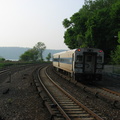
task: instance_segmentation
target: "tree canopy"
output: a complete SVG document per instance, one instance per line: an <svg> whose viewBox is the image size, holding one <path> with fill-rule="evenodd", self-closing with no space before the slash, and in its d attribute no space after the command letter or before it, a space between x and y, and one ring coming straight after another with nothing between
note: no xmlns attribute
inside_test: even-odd
<svg viewBox="0 0 120 120"><path fill-rule="evenodd" d="M113 37L118 35L118 31L120 31L120 0L93 0L95 1L89 0L85 0L85 3L81 9L76 13L72 15L69 19L65 18L63 22L63 26L64 26L66 30L64 34L64 42L70 49L74 49L80 47L90 47L99 48L103 50L104 50L106 59L107 58L111 57L110 56L111 51L116 49L116 47L118 44L117 38Z"/></svg>
<svg viewBox="0 0 120 120"><path fill-rule="evenodd" d="M118 32L118 40L119 46L118 44L115 50L111 52L111 63L114 64L120 64L120 32ZM116 35L116 37L117 37L117 36Z"/></svg>
<svg viewBox="0 0 120 120"><path fill-rule="evenodd" d="M20 56L20 60L23 61L37 61L38 59L38 51L37 50L33 48L34 49L30 49L28 50Z"/></svg>
<svg viewBox="0 0 120 120"><path fill-rule="evenodd" d="M43 61L43 55L42 57L43 52L46 48L45 44L41 42L38 42L33 48L28 50L20 56L20 60L23 61Z"/></svg>
<svg viewBox="0 0 120 120"><path fill-rule="evenodd" d="M38 57L42 62L43 60L43 53L46 48L45 44L41 42L38 42L34 47L34 49L38 51Z"/></svg>

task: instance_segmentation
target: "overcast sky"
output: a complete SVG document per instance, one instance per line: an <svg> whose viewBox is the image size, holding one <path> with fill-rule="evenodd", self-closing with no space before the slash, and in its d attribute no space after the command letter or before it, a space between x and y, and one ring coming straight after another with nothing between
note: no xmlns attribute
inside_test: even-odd
<svg viewBox="0 0 120 120"><path fill-rule="evenodd" d="M63 39L65 29L62 24L62 21L66 18L70 18L74 13L78 12L80 8L84 5L84 0L0 0L0 47L28 47L32 48L38 42L42 42L46 45L47 49L68 49L68 48L64 43L64 37Z"/></svg>

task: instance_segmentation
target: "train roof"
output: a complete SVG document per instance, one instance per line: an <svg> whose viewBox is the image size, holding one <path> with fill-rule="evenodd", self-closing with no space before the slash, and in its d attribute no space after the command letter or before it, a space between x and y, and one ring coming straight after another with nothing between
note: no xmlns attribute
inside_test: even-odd
<svg viewBox="0 0 120 120"><path fill-rule="evenodd" d="M94 48L76 48L78 49L69 50L57 53L53 54L54 55L52 56L57 55L63 54L68 52L73 53L76 51L83 50L83 51L90 50L95 50L93 51L97 50L101 50L102 49ZM102 50L102 52L103 52L103 51Z"/></svg>
<svg viewBox="0 0 120 120"><path fill-rule="evenodd" d="M54 55L59 55L64 53L71 52L73 53L77 50L75 49L71 50L68 50L61 52L53 54Z"/></svg>

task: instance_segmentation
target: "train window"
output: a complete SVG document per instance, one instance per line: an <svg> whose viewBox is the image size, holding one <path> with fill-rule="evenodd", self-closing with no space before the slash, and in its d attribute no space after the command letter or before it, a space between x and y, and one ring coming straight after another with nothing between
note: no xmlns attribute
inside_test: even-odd
<svg viewBox="0 0 120 120"><path fill-rule="evenodd" d="M87 56L87 60L85 61L90 62L92 61L92 56L88 55L90 56Z"/></svg>
<svg viewBox="0 0 120 120"><path fill-rule="evenodd" d="M60 62L64 62L64 59L62 58L60 58Z"/></svg>
<svg viewBox="0 0 120 120"><path fill-rule="evenodd" d="M102 56L98 56L97 58L97 62L102 62Z"/></svg>
<svg viewBox="0 0 120 120"><path fill-rule="evenodd" d="M82 61L83 57L79 55L77 55L76 61L79 61L77 62Z"/></svg>
<svg viewBox="0 0 120 120"><path fill-rule="evenodd" d="M53 58L53 61L58 62L58 58Z"/></svg>

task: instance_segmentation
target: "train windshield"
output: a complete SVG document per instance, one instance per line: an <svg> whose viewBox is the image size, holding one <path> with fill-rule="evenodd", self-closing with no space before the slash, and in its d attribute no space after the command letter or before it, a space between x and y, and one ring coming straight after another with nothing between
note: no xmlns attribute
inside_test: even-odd
<svg viewBox="0 0 120 120"><path fill-rule="evenodd" d="M102 56L98 56L97 58L97 62L102 62Z"/></svg>
<svg viewBox="0 0 120 120"><path fill-rule="evenodd" d="M77 62L81 62L83 60L83 56L79 55L77 55L76 60Z"/></svg>

